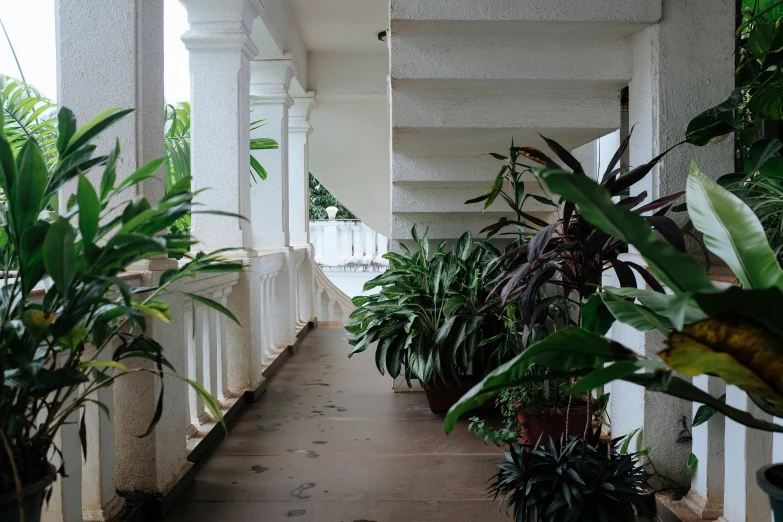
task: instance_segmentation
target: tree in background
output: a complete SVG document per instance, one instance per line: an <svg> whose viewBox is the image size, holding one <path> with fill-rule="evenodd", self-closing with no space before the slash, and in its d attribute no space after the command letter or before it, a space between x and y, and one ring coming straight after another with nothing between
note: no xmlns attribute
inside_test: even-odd
<svg viewBox="0 0 783 522"><path fill-rule="evenodd" d="M310 173L309 178L310 204L309 219L313 220L324 219L328 218L326 211L327 207L333 206L338 208L337 219L350 220L357 220L356 216L349 211Z"/></svg>

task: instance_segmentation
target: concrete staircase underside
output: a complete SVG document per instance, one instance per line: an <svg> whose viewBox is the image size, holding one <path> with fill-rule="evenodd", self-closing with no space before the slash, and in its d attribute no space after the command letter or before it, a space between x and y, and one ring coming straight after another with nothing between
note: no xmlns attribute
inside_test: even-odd
<svg viewBox="0 0 783 522"><path fill-rule="evenodd" d="M429 228L430 239L453 239L467 230L476 233L502 216L513 217L501 200L482 213L483 204L464 206L464 201L486 192L502 164L487 153L506 153L513 137L514 144L545 148L540 133L573 150L620 128L620 90L629 83L633 66L632 35L660 19L661 2L629 2L621 0L491 0L456 0L449 2L421 2L417 0L391 0L390 69L391 159L391 239L408 240L413 223ZM550 218L549 210L540 204L525 208L533 214ZM533 180L526 184L529 191L541 193Z"/></svg>

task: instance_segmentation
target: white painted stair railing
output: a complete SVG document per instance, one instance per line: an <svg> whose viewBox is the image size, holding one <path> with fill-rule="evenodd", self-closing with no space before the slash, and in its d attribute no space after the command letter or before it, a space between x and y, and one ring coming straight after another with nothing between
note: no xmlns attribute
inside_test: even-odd
<svg viewBox="0 0 783 522"><path fill-rule="evenodd" d="M311 236L315 251L315 259L318 266L346 270L357 269L366 270L369 265L381 270L388 266L388 261L382 257L387 251L388 242L387 238L360 221L354 220L342 220L331 219L327 220L314 220L310 221Z"/></svg>
<svg viewBox="0 0 783 522"><path fill-rule="evenodd" d="M245 270L241 273L205 274L196 279L178 282L178 290L213 299L230 309L240 319L241 327L221 314L186 296L171 293L165 297L170 306L172 318L168 324L151 319L148 326L151 336L164 347L166 357L178 373L205 388L219 403L224 416L236 405L263 390L263 373L283 350L295 344L298 333L317 317L314 293L317 267L313 261L313 248L309 246L244 258ZM108 520L120 513L125 503L116 490L155 491L165 492L186 475L205 447L199 445L209 437L222 436L223 428L210 413L203 401L185 382L170 375L163 378L163 415L151 435L138 438L145 432L154 412L156 399L161 389L161 381L147 373L138 373L117 379L114 386L100 391L98 399L108 407L111 415L107 418L96 405L85 410L87 457L83 459L79 436L79 418L63 427L56 442L63 455L67 477L56 480L52 497L43 515L44 522L75 522ZM159 277L155 272L135 272L124 276L134 286L146 286ZM323 293L330 295L328 287Z"/></svg>

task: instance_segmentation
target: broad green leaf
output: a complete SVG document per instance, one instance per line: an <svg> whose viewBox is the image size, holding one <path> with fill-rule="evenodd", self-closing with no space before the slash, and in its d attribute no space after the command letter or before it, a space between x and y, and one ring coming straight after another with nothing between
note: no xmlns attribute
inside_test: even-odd
<svg viewBox="0 0 783 522"><path fill-rule="evenodd" d="M660 392L686 400L711 406L729 418L745 426L765 431L778 432L783 432L783 426L770 422L757 419L745 411L732 407L690 383L678 377L669 377L658 374L644 373L637 373L623 378L625 381L640 385L651 391Z"/></svg>
<svg viewBox="0 0 783 522"><path fill-rule="evenodd" d="M61 154L64 156L72 152L87 143L93 138L112 124L134 110L130 109L121 110L118 108L112 108L101 112L71 136L65 151Z"/></svg>
<svg viewBox="0 0 783 522"><path fill-rule="evenodd" d="M108 360L96 360L94 361L85 361L78 364L77 369L81 370L88 368L113 368L125 372L129 371L127 367L121 363L116 361Z"/></svg>
<svg viewBox="0 0 783 522"><path fill-rule="evenodd" d="M149 303L146 304L134 301L132 304L133 308L145 314L158 319L165 323L169 323L171 320L171 314L167 306L165 307L160 307L160 301L157 305Z"/></svg>
<svg viewBox="0 0 783 522"><path fill-rule="evenodd" d="M639 365L633 361L618 361L595 371L584 377L568 390L569 394L582 394L601 387L614 381L635 373L641 369Z"/></svg>
<svg viewBox="0 0 783 522"><path fill-rule="evenodd" d="M616 319L603 302L601 293L595 293L582 303L582 327L592 333L600 335L605 335Z"/></svg>
<svg viewBox="0 0 783 522"><path fill-rule="evenodd" d="M687 293L676 295L666 294L650 290L631 288L625 288L605 287L603 294L598 294L603 298L608 295L623 297L633 297L650 310L668 319L676 330L681 330L683 326L706 318L707 314L691 303L694 295Z"/></svg>
<svg viewBox="0 0 783 522"><path fill-rule="evenodd" d="M552 371L571 375L575 368L584 375L607 362L618 360L636 360L637 356L632 352L620 344L579 328L571 327L555 333L533 345L510 361L502 365L490 373L459 400L447 414L445 428L447 433L451 432L461 415L481 405L485 401L498 392L517 386L531 377L527 371L532 364L539 364L548 368Z"/></svg>
<svg viewBox="0 0 783 522"><path fill-rule="evenodd" d="M100 204L96 193L92 185L86 177L82 173L79 177L77 192L77 199L79 207L79 226L82 236L87 243L92 243L98 229L99 224Z"/></svg>
<svg viewBox="0 0 783 522"><path fill-rule="evenodd" d="M710 318L685 327L682 333L674 332L669 338L669 347L658 355L674 370L685 375L694 376L705 374L718 375L729 384L735 385L747 393L762 398L779 411L783 411L783 339L755 322L733 314L728 314L720 317Z"/></svg>
<svg viewBox="0 0 783 522"><path fill-rule="evenodd" d="M710 420L716 413L718 413L716 409L711 406L705 405L701 405L697 410L692 422L692 427L696 427L700 425L704 424ZM718 399L724 402L726 398L726 394L724 394Z"/></svg>
<svg viewBox="0 0 783 522"><path fill-rule="evenodd" d="M215 310L224 315L237 324L240 324L238 320L233 313L221 304L209 298L196 294L188 292L169 292L172 293L178 293L188 297Z"/></svg>
<svg viewBox="0 0 783 522"><path fill-rule="evenodd" d="M75 116L71 110L63 106L58 113L58 127L57 150L61 155L65 153L67 145L75 133L77 125Z"/></svg>
<svg viewBox="0 0 783 522"><path fill-rule="evenodd" d="M713 285L706 272L693 256L678 251L667 242L658 238L644 218L633 212L617 206L613 203L607 190L585 176L575 176L568 172L549 170L544 170L539 173L546 182L550 191L562 196L567 200L577 204L584 218L608 234L637 248L645 259L648 265L665 284L676 291L699 291L711 289Z"/></svg>
<svg viewBox="0 0 783 522"><path fill-rule="evenodd" d="M35 223L42 208L44 194L48 178L48 172L40 148L34 140L28 140L23 147L19 157L18 176L12 190L11 205L12 219L14 224L17 237L21 237L24 231Z"/></svg>
<svg viewBox="0 0 783 522"><path fill-rule="evenodd" d="M129 176L118 185L114 191L116 193L121 191L129 187L137 184L155 175L155 174L165 162L165 156L151 161L145 164Z"/></svg>
<svg viewBox="0 0 783 522"><path fill-rule="evenodd" d="M667 319L644 307L610 293L602 295L604 303L615 318L622 323L626 324L637 330L642 332L656 329L665 335L667 335L673 327Z"/></svg>
<svg viewBox="0 0 783 522"><path fill-rule="evenodd" d="M755 214L743 201L702 174L694 162L692 163L686 191L689 215L695 227L704 234L704 242L709 250L725 261L745 288L766 289L774 286L783 290L783 273L769 244L763 228Z"/></svg>
<svg viewBox="0 0 783 522"><path fill-rule="evenodd" d="M65 295L72 282L76 272L77 259L75 249L75 233L67 219L61 217L55 223L50 226L43 244L43 258L47 273L52 279L57 289L61 295Z"/></svg>
<svg viewBox="0 0 783 522"><path fill-rule="evenodd" d="M690 122L686 130L686 138L691 144L701 146L722 141L729 134L739 128L736 122L736 110L743 98L741 89L736 89L726 101L701 113Z"/></svg>

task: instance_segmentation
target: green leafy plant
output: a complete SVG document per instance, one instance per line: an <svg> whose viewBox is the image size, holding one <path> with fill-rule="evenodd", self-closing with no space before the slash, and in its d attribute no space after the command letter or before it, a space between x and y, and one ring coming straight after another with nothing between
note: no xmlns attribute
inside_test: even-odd
<svg viewBox="0 0 783 522"><path fill-rule="evenodd" d="M212 212L194 209L189 177L174 184L160 202L154 205L140 195L128 200L126 194L154 176L164 164L163 158L146 164L125 179L118 180L116 172L120 152L118 143L108 156L94 156L96 146L90 142L131 110L108 109L78 129L73 113L65 107L58 113L57 160L50 170L35 136L26 140L15 159L10 142L0 133L0 187L8 200L1 226L13 247L10 260L6 260L0 291L0 362L3 371L0 375L0 492L16 491L21 504L22 488L46 476L50 468L48 460L58 429L90 402L108 410L94 398L94 392L133 372L151 372L160 377L177 374L164 355L164 347L146 334L149 320L168 322L172 317L164 296L184 292L180 281L206 273L241 270L241 264L223 259L220 252L193 254L176 268L164 271L152 286L135 288L121 276L130 265L155 256L186 255L196 240L169 231L173 223L190 212ZM46 204L69 181L76 182L74 204L52 219ZM222 420L219 405L199 384L189 381L215 417ZM185 294L233 319L233 315L220 304L202 296ZM163 383L155 413L149 421L148 435L162 416ZM94 187L85 174L103 165L99 184ZM129 365L130 360L149 359L150 366ZM82 445L87 444L82 413ZM10 265L19 267L14 275L8 273Z"/></svg>
<svg viewBox="0 0 783 522"><path fill-rule="evenodd" d="M351 315L344 328L355 336L348 341L354 348L351 355L364 351L377 340L376 362L379 372L397 376L403 372L407 381L416 378L425 386L441 381L446 383L457 382L468 373L472 364L474 375L492 368L517 354L517 316L513 308L508 308L502 316L488 312L495 305L486 303L486 291L497 277L496 262L499 252L488 242L474 241L470 233L464 234L451 251L443 252L444 244L440 245L431 258L426 233L420 237L415 227L412 232L418 248L404 255L389 252L383 256L391 263L388 270L365 284L364 289L382 288L377 295L355 297L353 301L357 308Z"/></svg>
<svg viewBox="0 0 783 522"><path fill-rule="evenodd" d="M673 373L695 376L705 374L715 375L745 391L762 410L779 417L783 409L783 385L780 380L781 352L783 333L776 311L783 305L783 273L766 239L763 228L752 210L738 198L702 174L693 164L687 183L687 206L693 225L703 234L706 247L727 264L743 286L724 289L714 285L701 265L690 255L679 252L656 236L642 218L613 203L605 190L590 180L559 171L548 171L541 174L551 189L579 206L587 219L607 233L636 247L651 269L673 293L669 295L651 291L606 288L597 308L605 307L615 319L643 331L658 329L668 337L667 346L654 358L642 357L618 343L602 336L605 331L570 328L554 334L490 374L459 401L447 415L446 430L451 431L457 418L479 399L517 385L529 364L537 364L581 378L572 389L572 393L588 390L619 379L711 407L737 422L756 429L783 433L783 426L756 418L697 388Z"/></svg>
<svg viewBox="0 0 783 522"><path fill-rule="evenodd" d="M595 439L589 443L577 438L555 442L550 440L548 445L539 443L534 446L511 445L506 455L506 462L497 466L499 470L489 490L495 499L499 498L507 510L513 508L514 522L626 522L635 519L636 514L651 515L645 504L644 495L651 491L647 483L650 477L636 454L617 451L623 437L613 440L608 449L600 447Z"/></svg>

